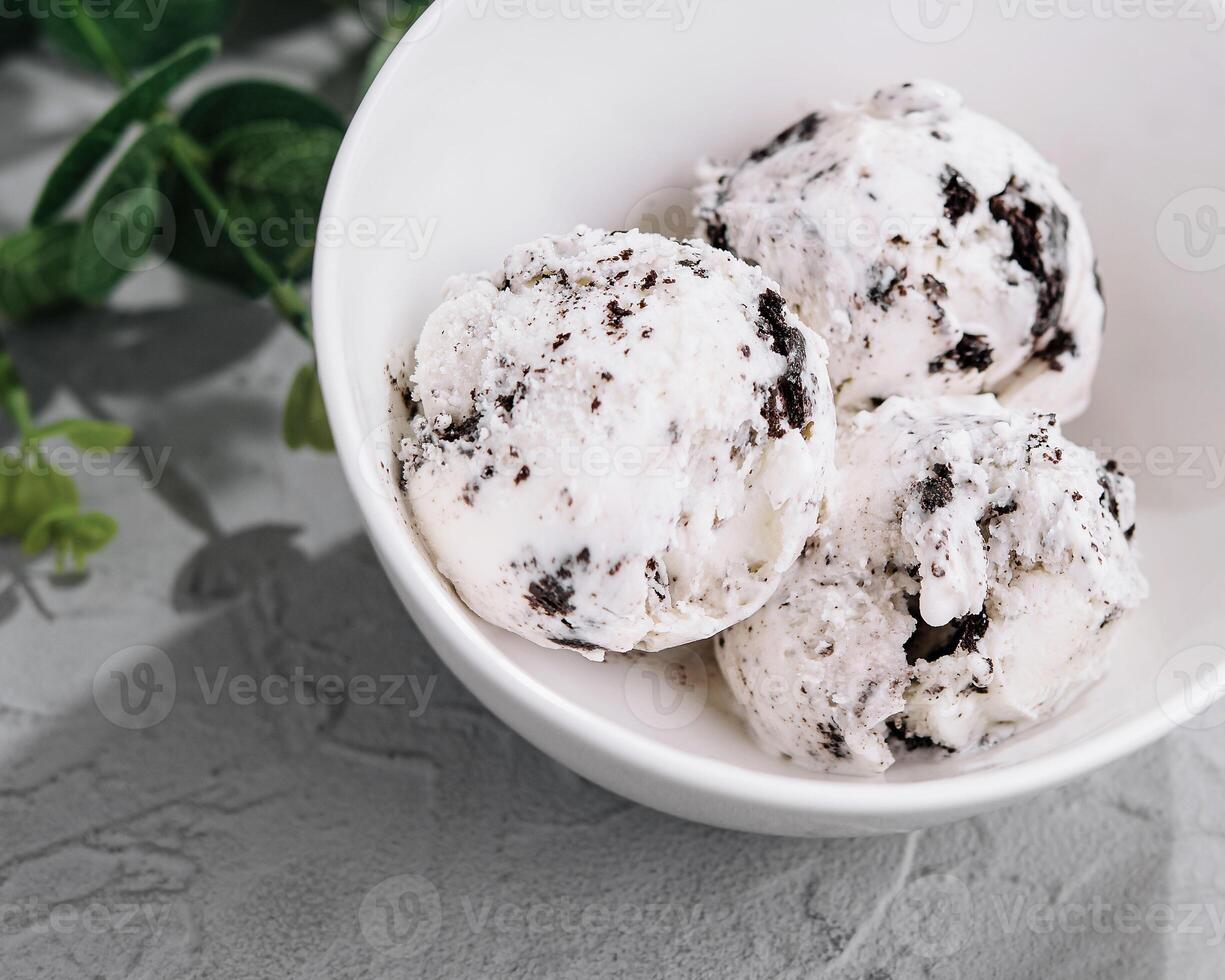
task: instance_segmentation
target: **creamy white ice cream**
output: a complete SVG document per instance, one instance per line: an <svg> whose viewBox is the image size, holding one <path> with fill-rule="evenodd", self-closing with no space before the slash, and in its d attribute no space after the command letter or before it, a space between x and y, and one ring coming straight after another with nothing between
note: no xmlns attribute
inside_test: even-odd
<svg viewBox="0 0 1225 980"><path fill-rule="evenodd" d="M815 527L833 462L834 412L823 343L786 307L773 281L725 251L636 232L612 233L581 228L571 235L543 239L514 250L499 273L453 279L444 304L427 320L414 360L396 379L418 415L402 450L404 486L416 523L440 570L471 608L488 621L545 646L577 649L597 659L603 650L660 649L711 636L755 611L769 597Z"/></svg>
<svg viewBox="0 0 1225 980"><path fill-rule="evenodd" d="M937 83L920 81L883 90L862 104L812 114L736 165L703 165L698 216L710 241L756 264L776 280L805 323L829 341L831 378L840 408L858 411L893 395L916 397L993 392L1012 408L1055 412L1070 420L1086 408L1102 342L1104 312L1091 240L1079 205L1061 181L1057 170L1011 129L965 108L959 94Z"/></svg>
<svg viewBox="0 0 1225 980"><path fill-rule="evenodd" d="M1063 436L1053 415L1018 414L1001 407L993 395L916 401L896 398L851 420L839 434L837 484L821 527L774 597L756 615L722 635L716 645L720 665L755 734L767 748L819 769L842 761L879 772L892 763L889 732L959 751L990 743L1054 713L1101 673L1113 623L1144 599L1147 588L1133 554L1134 490L1130 480Z"/></svg>

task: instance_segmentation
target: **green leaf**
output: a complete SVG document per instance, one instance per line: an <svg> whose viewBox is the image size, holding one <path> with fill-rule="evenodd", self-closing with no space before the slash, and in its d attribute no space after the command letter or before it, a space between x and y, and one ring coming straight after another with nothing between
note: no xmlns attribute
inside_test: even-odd
<svg viewBox="0 0 1225 980"><path fill-rule="evenodd" d="M45 33L53 44L73 60L92 70L103 70L103 66L75 23L76 18L88 18L112 49L120 62L129 69L153 64L195 38L220 33L233 7L231 0L88 0L79 4L75 14L48 17L43 20Z"/></svg>
<svg viewBox="0 0 1225 980"><path fill-rule="evenodd" d="M213 169L220 182L220 191L237 216L256 232L252 242L279 271L290 273L289 264L299 252L312 252L324 193L342 137L336 130L324 128L308 129L284 122L253 123L225 137L215 152ZM310 264L304 261L296 271L307 272Z"/></svg>
<svg viewBox="0 0 1225 980"><path fill-rule="evenodd" d="M112 540L119 528L115 519L101 512L78 513L75 505L60 505L47 511L28 528L22 539L22 549L26 554L35 555L53 546L56 552L57 570L63 571L66 556L71 553L77 570L83 570L86 557L101 550Z"/></svg>
<svg viewBox="0 0 1225 980"><path fill-rule="evenodd" d="M162 229L162 208L158 182L163 167L162 150L172 130L169 125L159 124L149 128L124 154L98 190L89 208L73 259L73 284L76 294L86 302L101 303L128 273L139 268Z"/></svg>
<svg viewBox="0 0 1225 980"><path fill-rule="evenodd" d="M85 451L111 452L129 443L132 437L131 427L119 423L89 419L64 419L48 425L37 428L30 432L28 437L40 441L58 437L63 437L79 448Z"/></svg>
<svg viewBox="0 0 1225 980"><path fill-rule="evenodd" d="M17 426L24 438L31 427L31 415L28 397L13 360L0 337L0 408Z"/></svg>
<svg viewBox="0 0 1225 980"><path fill-rule="evenodd" d="M177 173L169 172L162 189L171 203L176 235L170 258L191 271L238 286L254 296L265 295L268 285L251 271L239 248L254 247L284 278L300 278L309 273L310 259L324 191L345 126L333 109L306 93L270 82L238 82L207 92L182 115L182 127L205 154L198 165L228 205L227 215L237 246L204 203Z"/></svg>
<svg viewBox="0 0 1225 980"><path fill-rule="evenodd" d="M203 145L210 148L227 133L251 123L272 120L291 122L306 127L326 127L344 133L345 122L334 109L312 94L284 84L260 80L249 80L223 84L200 95L180 116L181 127Z"/></svg>
<svg viewBox="0 0 1225 980"><path fill-rule="evenodd" d="M86 557L101 550L113 539L118 529L118 523L114 518L101 512L93 511L78 515L69 521L65 530L75 565L78 571L84 569Z"/></svg>
<svg viewBox="0 0 1225 980"><path fill-rule="evenodd" d="M67 506L76 507L78 500L76 487L71 478L54 467L42 453L23 455L7 453L0 456L0 537L8 536L23 539L33 525L45 514L58 507Z"/></svg>
<svg viewBox="0 0 1225 980"><path fill-rule="evenodd" d="M283 415L283 437L288 447L295 450L308 446L322 452L332 452L335 448L319 383L316 365L312 363L303 366L293 380L285 405Z"/></svg>
<svg viewBox="0 0 1225 980"><path fill-rule="evenodd" d="M177 86L214 58L220 49L219 38L209 37L191 41L131 84L113 105L76 140L58 163L45 185L30 221L35 225L46 225L64 209L98 166L115 148L130 125L151 118Z"/></svg>
<svg viewBox="0 0 1225 980"><path fill-rule="evenodd" d="M0 311L14 319L24 319L71 306L77 301L71 275L73 257L80 234L80 225L66 222L19 232L0 242Z"/></svg>
<svg viewBox="0 0 1225 980"><path fill-rule="evenodd" d="M29 555L40 553L50 545L62 525L77 515L77 508L75 504L61 504L46 511L35 520L27 529L21 541L22 550Z"/></svg>

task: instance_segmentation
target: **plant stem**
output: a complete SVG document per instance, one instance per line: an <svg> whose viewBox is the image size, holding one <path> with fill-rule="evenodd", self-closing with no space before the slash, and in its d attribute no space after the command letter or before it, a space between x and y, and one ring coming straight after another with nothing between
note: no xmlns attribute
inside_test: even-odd
<svg viewBox="0 0 1225 980"><path fill-rule="evenodd" d="M176 166L208 209L213 220L220 223L226 234L253 273L269 289L269 297L278 311L307 342L312 342L312 326L309 310L299 291L293 283L283 278L254 246L246 247L238 245L233 230L229 209L195 162L202 154L188 135L180 129L177 118L164 108L155 119L172 127L167 149ZM113 80L124 88L130 83L130 76L112 46L93 20L84 13L80 0L69 0L75 13L73 20L79 33Z"/></svg>
<svg viewBox="0 0 1225 980"><path fill-rule="evenodd" d="M212 219L220 223L227 236L236 246L251 270L269 290L269 297L282 316L309 342L312 337L310 313L298 289L290 282L282 278L275 269L254 247L242 247L237 245L229 209L196 164L195 160L199 152L191 138L176 127L171 134L168 144L168 150L175 165L207 208Z"/></svg>
<svg viewBox="0 0 1225 980"><path fill-rule="evenodd" d="M110 77L121 87L126 87L130 80L129 73L107 39L93 19L86 14L79 0L69 0L74 25L84 41Z"/></svg>
<svg viewBox="0 0 1225 980"><path fill-rule="evenodd" d="M17 426L24 440L33 428L33 422L28 397L11 356L0 338L0 406Z"/></svg>

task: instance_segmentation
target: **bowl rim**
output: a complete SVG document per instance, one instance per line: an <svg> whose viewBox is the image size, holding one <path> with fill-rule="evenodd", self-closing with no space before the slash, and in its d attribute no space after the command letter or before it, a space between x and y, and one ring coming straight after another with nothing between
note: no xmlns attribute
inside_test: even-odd
<svg viewBox="0 0 1225 980"><path fill-rule="evenodd" d="M321 386L343 474L361 513L365 529L406 606L445 663L488 705L512 729L521 730L507 715L532 716L551 737L526 738L547 754L555 755L549 741L565 739L570 758L585 757L591 764L572 766L598 783L610 768L735 806L816 817L934 817L950 811L986 810L1064 783L1118 760L1162 738L1194 717L1176 698L1157 701L1143 713L1034 758L994 768L912 781L833 781L797 767L794 775L746 770L737 765L667 745L588 710L549 689L503 655L462 610L460 600L444 587L421 554L391 544L404 538L403 519L397 507L371 487L361 472L364 439L345 357L346 337L342 307L345 290L338 257L354 245L343 242L315 249L312 292L316 352ZM366 141L364 137L384 101L394 92L399 72L415 43L430 43L428 26L420 20L401 42L372 85L347 132L330 176L321 214L321 227L344 219L340 205ZM638 801L667 810L644 786Z"/></svg>

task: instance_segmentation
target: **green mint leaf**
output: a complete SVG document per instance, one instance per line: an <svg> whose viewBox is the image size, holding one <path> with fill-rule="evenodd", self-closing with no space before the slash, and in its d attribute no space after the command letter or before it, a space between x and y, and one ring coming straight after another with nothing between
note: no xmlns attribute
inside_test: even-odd
<svg viewBox="0 0 1225 980"><path fill-rule="evenodd" d="M23 539L33 525L45 514L59 507L68 506L75 508L79 502L76 487L70 477L55 468L42 453L27 454L5 453L0 456L0 537Z"/></svg>
<svg viewBox="0 0 1225 980"><path fill-rule="evenodd" d="M101 512L93 511L77 515L69 520L65 529L76 569L80 571L84 569L86 557L103 549L114 537L118 529L118 523L114 518Z"/></svg>
<svg viewBox="0 0 1225 980"><path fill-rule="evenodd" d="M158 188L158 180L163 167L162 150L172 130L168 125L158 124L149 128L123 155L97 192L89 207L73 260L73 283L76 294L86 302L101 303L128 273L140 267L156 238L162 231L162 198Z"/></svg>
<svg viewBox="0 0 1225 980"><path fill-rule="evenodd" d="M214 153L214 172L219 176L222 196L255 232L250 242L285 275L307 275L326 184L343 136L330 128L305 128L281 121L251 124L225 136Z"/></svg>
<svg viewBox="0 0 1225 980"><path fill-rule="evenodd" d="M211 147L228 132L251 123L272 120L281 120L307 127L331 128L344 133L345 122L336 111L316 96L288 85L260 80L249 80L227 83L204 92L181 114L181 127L204 146Z"/></svg>
<svg viewBox="0 0 1225 980"><path fill-rule="evenodd" d="M171 258L178 264L198 274L234 285L257 297L267 293L267 283L253 273L242 255L242 248L254 248L284 279L307 276L325 185L345 127L332 108L309 94L276 83L239 81L207 92L182 115L181 126L206 156L196 163L227 204L228 229L175 170L168 171L161 190L171 202L176 232Z"/></svg>
<svg viewBox="0 0 1225 980"><path fill-rule="evenodd" d="M130 427L120 423L89 419L65 419L32 430L29 434L29 438L42 441L58 437L65 438L77 447L85 451L111 452L123 446L128 445L132 437L132 431Z"/></svg>
<svg viewBox="0 0 1225 980"><path fill-rule="evenodd" d="M150 65L166 57L186 43L196 38L220 33L235 5L229 0L89 0L80 4L72 16L50 16L41 21L45 34L54 45L72 60L91 70L100 71L104 68L73 22L75 17L86 17L91 20L122 64L130 69Z"/></svg>
<svg viewBox="0 0 1225 980"><path fill-rule="evenodd" d="M289 448L296 450L308 446L321 452L332 452L335 448L326 412L315 363L303 366L294 378L284 407L282 425L284 439Z"/></svg>
<svg viewBox="0 0 1225 980"><path fill-rule="evenodd" d="M28 437L28 433L32 426L30 407L27 394L13 360L0 337L0 410L16 424L24 439Z"/></svg>
<svg viewBox="0 0 1225 980"><path fill-rule="evenodd" d="M220 49L220 41L213 36L192 41L152 68L129 86L114 104L75 141L56 166L44 187L31 218L32 225L45 225L61 213L99 165L117 146L130 125L152 118L176 87L214 58Z"/></svg>
<svg viewBox="0 0 1225 980"><path fill-rule="evenodd" d="M80 232L78 223L60 223L44 227L24 230L0 241L0 311L12 319L23 319L73 306L77 300L71 277L72 262Z"/></svg>
<svg viewBox="0 0 1225 980"><path fill-rule="evenodd" d="M26 530L21 541L22 551L28 555L38 554L47 549L55 538L60 537L66 524L78 514L76 504L62 504L53 507L41 514Z"/></svg>

